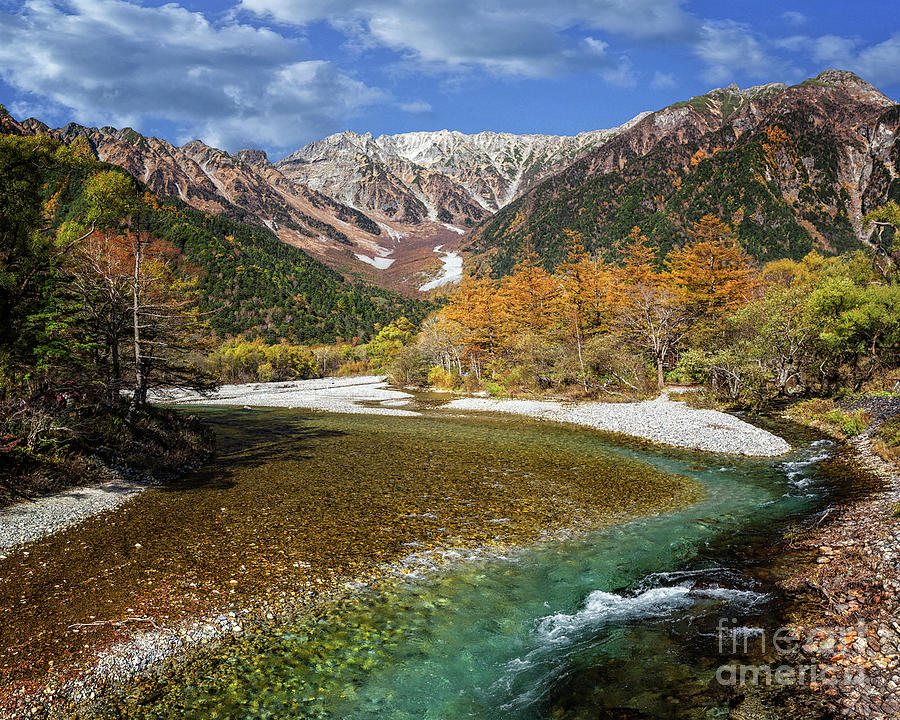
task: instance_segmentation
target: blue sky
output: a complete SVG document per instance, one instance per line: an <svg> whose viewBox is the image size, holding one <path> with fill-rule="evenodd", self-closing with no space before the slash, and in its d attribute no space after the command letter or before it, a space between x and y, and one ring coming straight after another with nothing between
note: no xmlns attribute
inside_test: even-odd
<svg viewBox="0 0 900 720"><path fill-rule="evenodd" d="M830 67L853 70L895 99L900 98L900 13L893 2L701 2L674 0L255 0L182 0L165 4L127 0L0 0L0 101L17 117L35 116L54 126L73 121L90 125L127 126L181 144L195 137L230 151L245 147L264 148L275 159L311 140L345 129L376 134L448 128L470 133L485 130L566 134L618 125L643 110L652 110L736 81L741 87L770 81L798 82Z"/></svg>

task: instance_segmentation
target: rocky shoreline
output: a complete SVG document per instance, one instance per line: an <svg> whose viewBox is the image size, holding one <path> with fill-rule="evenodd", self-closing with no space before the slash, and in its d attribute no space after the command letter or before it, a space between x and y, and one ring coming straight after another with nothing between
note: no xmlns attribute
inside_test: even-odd
<svg viewBox="0 0 900 720"><path fill-rule="evenodd" d="M793 624L802 643L798 651L798 662L816 668L818 679L808 687L834 714L869 720L896 720L900 715L900 475L897 468L885 462L872 451L872 435L877 425L873 425L860 435L848 441L861 467L882 479L885 484L884 490L871 497L846 506L798 539L793 546L808 557L782 585L799 600Z"/></svg>
<svg viewBox="0 0 900 720"><path fill-rule="evenodd" d="M113 479L89 485L75 487L33 500L25 501L0 509L0 560L5 558L4 552L16 547L42 538L77 524L87 518L113 510L148 488L165 484L197 469L210 457L208 453L190 463L170 472L159 475L149 475L124 468L107 466L106 471L113 475Z"/></svg>

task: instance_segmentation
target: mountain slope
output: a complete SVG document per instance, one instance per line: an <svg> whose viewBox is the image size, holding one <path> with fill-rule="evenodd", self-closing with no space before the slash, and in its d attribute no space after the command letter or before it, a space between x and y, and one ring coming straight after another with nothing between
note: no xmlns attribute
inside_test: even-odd
<svg viewBox="0 0 900 720"><path fill-rule="evenodd" d="M372 338L378 324L384 325L403 315L417 322L431 309L430 304L363 283L351 282L297 248L283 243L267 227L197 210L178 198L161 198L128 173L140 193L142 199L134 215L134 225L172 244L174 268L183 274L196 277L199 304L211 327L219 336L234 335L263 338L272 343L282 339L307 343ZM92 160L77 164L43 163L41 169L45 208L50 215L50 227L57 227L68 221L83 218L87 203L84 193L86 181L99 171L113 169L126 175L126 170L110 164ZM31 135L34 128L11 119L0 105L0 135Z"/></svg>
<svg viewBox="0 0 900 720"><path fill-rule="evenodd" d="M581 133L576 136L527 135L487 132L470 135L451 131L419 132L380 136L343 132L309 144L277 163L276 167L287 177L361 210L412 224L434 219L467 227L491 215L548 174L565 166L584 153L602 144L639 120L639 116L619 128Z"/></svg>
<svg viewBox="0 0 900 720"><path fill-rule="evenodd" d="M851 73L829 70L814 79L793 87L775 84L740 90L734 85L652 113L613 139L541 183L473 231L468 248L473 254L473 264L498 275L510 270L526 242L552 263L562 258L563 229L578 229L593 250L611 249L636 224L664 251L681 240L685 228L709 211L731 223L741 244L760 260L786 256L799 258L813 248L835 253L863 245L867 238L860 224L864 212L900 194L900 146L896 143L900 116L897 104Z"/></svg>
<svg viewBox="0 0 900 720"><path fill-rule="evenodd" d="M194 140L179 148L161 139L144 136L129 128L87 128L73 123L58 129L51 129L33 118L18 124L23 132L48 134L65 142L84 136L99 160L122 167L160 196L178 198L202 212L265 225L285 243L298 247L342 273L369 282L413 294L440 265L440 255L434 252L434 246L441 243L446 251L455 250L461 235L439 223L424 223L415 227L381 219L377 222L362 212L288 179L270 163L264 152L257 150L242 150L232 155Z"/></svg>

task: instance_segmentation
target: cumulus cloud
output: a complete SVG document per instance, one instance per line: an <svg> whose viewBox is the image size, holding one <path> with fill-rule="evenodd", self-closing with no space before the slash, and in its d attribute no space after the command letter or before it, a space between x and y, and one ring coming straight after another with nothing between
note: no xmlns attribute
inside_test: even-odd
<svg viewBox="0 0 900 720"><path fill-rule="evenodd" d="M183 140L197 137L230 150L251 144L284 149L333 131L344 118L364 105L384 99L380 92L343 73L326 61L299 59L301 46L273 31L235 22L214 26L203 15L172 4L148 8L121 0L28 0L16 14L0 14L0 76L15 89L50 100L81 123L131 125L139 129L153 119L172 123Z"/></svg>
<svg viewBox="0 0 900 720"><path fill-rule="evenodd" d="M707 21L702 24L699 40L695 46L695 52L707 65L706 79L713 83L723 83L734 79L737 72L752 77L769 78L781 68L781 64L770 55L748 26L744 24L727 20L725 21Z"/></svg>
<svg viewBox="0 0 900 720"><path fill-rule="evenodd" d="M485 69L496 74L532 77L548 77L574 70L596 69L607 74L612 82L622 82L627 76L626 64L607 53L607 40L596 37L599 32L640 40L674 39L689 33L691 19L681 8L681 0L559 0L553 4L542 0L432 0L426 3L421 0L241 0L241 8L262 17L270 17L281 23L304 25L321 19L344 31L352 28L362 44L382 46L402 53L407 61L432 70Z"/></svg>

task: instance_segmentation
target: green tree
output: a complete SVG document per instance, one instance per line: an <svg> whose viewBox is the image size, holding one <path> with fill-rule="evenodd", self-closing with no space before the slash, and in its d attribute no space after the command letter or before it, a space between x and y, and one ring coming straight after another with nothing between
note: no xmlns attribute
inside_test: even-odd
<svg viewBox="0 0 900 720"><path fill-rule="evenodd" d="M402 348L411 343L415 336L415 328L407 318L402 317L380 329L377 335L367 346L368 356L377 367L386 368Z"/></svg>
<svg viewBox="0 0 900 720"><path fill-rule="evenodd" d="M0 316L4 320L0 325L0 371L6 379L5 384L19 382L27 376L33 382L39 382L40 371L65 365L80 345L67 342L67 330L73 321L73 309L69 304L60 274L60 267L68 246L60 247L48 219L42 194L46 175L50 169L75 163L70 152L46 136L29 137L0 135Z"/></svg>

